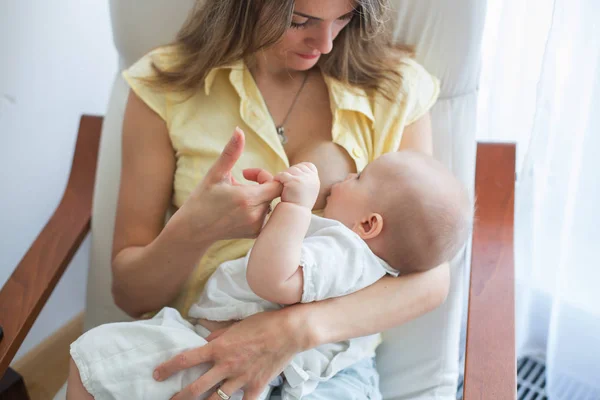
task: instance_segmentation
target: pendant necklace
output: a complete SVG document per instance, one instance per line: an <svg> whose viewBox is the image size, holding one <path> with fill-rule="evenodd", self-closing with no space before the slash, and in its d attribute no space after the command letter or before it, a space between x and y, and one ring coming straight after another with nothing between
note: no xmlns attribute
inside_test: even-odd
<svg viewBox="0 0 600 400"><path fill-rule="evenodd" d="M305 76L301 86L297 93L282 123L278 127L276 124L276 131L280 141L283 146L287 143L288 139L285 134L285 125L298 99L300 94L302 91L306 83L308 78L309 72L307 72ZM273 122L274 120L269 110ZM268 111L268 106L267 109Z"/></svg>

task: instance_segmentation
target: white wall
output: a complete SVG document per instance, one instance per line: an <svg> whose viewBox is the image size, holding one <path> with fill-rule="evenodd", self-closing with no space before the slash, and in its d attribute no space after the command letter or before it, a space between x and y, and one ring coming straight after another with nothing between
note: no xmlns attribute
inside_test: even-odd
<svg viewBox="0 0 600 400"><path fill-rule="evenodd" d="M62 195L69 173L79 120L82 114L104 114L113 78L117 70L117 56L113 47L107 0L64 0L56 1L36 0L0 1L0 285L4 284L13 270L54 211ZM86 240L42 312L18 354L18 358L82 310L84 306L88 251L89 247Z"/></svg>

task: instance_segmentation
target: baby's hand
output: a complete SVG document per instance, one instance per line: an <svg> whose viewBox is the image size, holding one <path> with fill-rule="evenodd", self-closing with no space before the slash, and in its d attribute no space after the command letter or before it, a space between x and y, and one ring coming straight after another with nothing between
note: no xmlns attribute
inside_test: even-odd
<svg viewBox="0 0 600 400"><path fill-rule="evenodd" d="M308 161L295 165L276 175L274 179L282 183L284 187L281 197L282 201L292 203L312 209L316 201L320 187L320 183L316 166Z"/></svg>

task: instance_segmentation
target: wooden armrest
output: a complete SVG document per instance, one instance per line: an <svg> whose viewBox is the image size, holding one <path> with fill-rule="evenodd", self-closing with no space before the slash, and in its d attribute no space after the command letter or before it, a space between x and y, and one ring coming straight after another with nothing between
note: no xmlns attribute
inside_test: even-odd
<svg viewBox="0 0 600 400"><path fill-rule="evenodd" d="M476 213L473 235L468 317L464 390L464 400L479 399L511 400L516 398L516 381L514 273L513 227L514 223L515 156L516 148L514 144L488 143L479 143L477 149L475 188L476 200Z"/></svg>
<svg viewBox="0 0 600 400"><path fill-rule="evenodd" d="M5 333L0 343L0 377L2 377L40 312L90 228L93 192L102 121L102 117L84 116L81 119L69 180L61 201L55 212L16 268L0 292L0 325Z"/></svg>

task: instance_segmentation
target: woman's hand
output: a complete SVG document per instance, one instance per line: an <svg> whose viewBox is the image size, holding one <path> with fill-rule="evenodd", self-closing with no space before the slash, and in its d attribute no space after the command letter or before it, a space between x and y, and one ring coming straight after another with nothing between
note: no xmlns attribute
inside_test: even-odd
<svg viewBox="0 0 600 400"><path fill-rule="evenodd" d="M240 389L244 389L244 400L255 400L275 377L282 372L296 354L310 348L309 341L302 336L308 329L301 329L304 324L298 312L298 306L277 311L256 314L210 336L209 343L202 347L187 351L162 364L156 368L154 377L161 382L177 372L202 363L212 363L213 367L205 374L172 398L174 400L189 400L194 399L218 385L223 392L230 396ZM217 394L213 393L209 400L220 400ZM292 308L297 309L292 313Z"/></svg>
<svg viewBox="0 0 600 400"><path fill-rule="evenodd" d="M260 231L272 200L280 196L282 191L282 185L274 180L272 175L265 170L257 169L249 169L244 171L244 178L259 183L259 185L246 185L238 183L230 172L244 150L244 133L237 127L230 140L215 163L176 214L178 219L182 218L187 221L190 228L189 233L195 238L206 238L212 241L223 239L244 238L255 237Z"/></svg>

